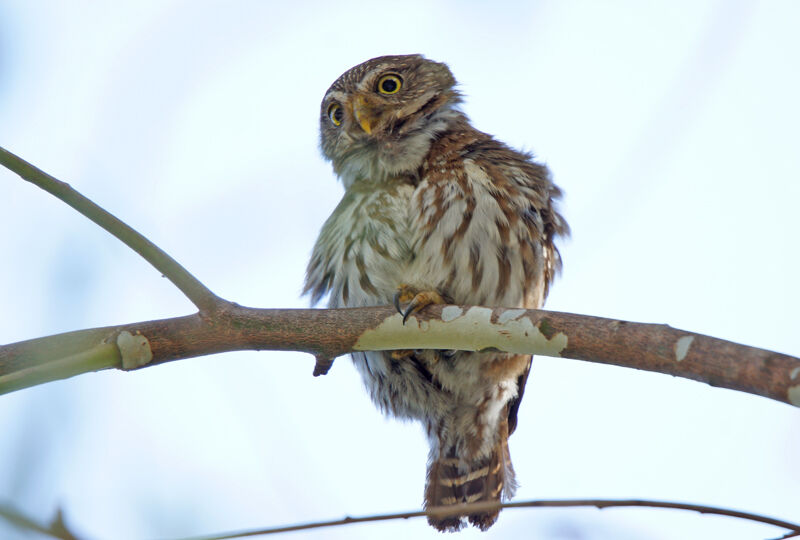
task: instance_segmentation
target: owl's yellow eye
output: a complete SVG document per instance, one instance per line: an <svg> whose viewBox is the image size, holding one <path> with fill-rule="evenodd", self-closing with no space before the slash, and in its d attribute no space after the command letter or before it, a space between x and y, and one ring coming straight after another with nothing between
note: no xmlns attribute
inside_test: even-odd
<svg viewBox="0 0 800 540"><path fill-rule="evenodd" d="M336 126L342 125L343 117L344 113L342 107L337 103L332 103L329 107L327 113L332 123Z"/></svg>
<svg viewBox="0 0 800 540"><path fill-rule="evenodd" d="M402 88L402 79L398 75L392 74L388 74L381 77L378 82L377 87L379 93L387 95L395 94Z"/></svg>

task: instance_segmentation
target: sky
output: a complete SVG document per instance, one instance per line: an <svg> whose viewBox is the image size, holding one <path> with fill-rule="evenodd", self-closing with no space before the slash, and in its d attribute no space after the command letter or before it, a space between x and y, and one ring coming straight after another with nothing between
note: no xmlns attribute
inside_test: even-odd
<svg viewBox="0 0 800 540"><path fill-rule="evenodd" d="M152 239L218 294L254 307L308 307L300 295L305 266L320 227L342 196L342 188L318 151L318 107L324 91L344 70L376 55L418 53L450 65L466 98L464 108L476 127L546 162L565 195L562 209L574 233L561 247L565 271L552 288L547 309L672 326L789 354L800 355L798 323L800 202L799 3L789 1L442 2L366 3L348 2L6 0L0 4L0 145L66 182ZM326 377L312 378L313 358L300 353L240 352L181 361L131 373L107 370L0 396L0 500L43 522L60 508L74 531L92 539L161 539L418 509L422 499L428 446L418 425L384 418L370 403L349 360L340 357ZM510 445L520 486L516 500L567 498L652 498L728 507L800 521L800 412L783 403L668 376L563 359L536 358ZM189 314L193 307L174 287L125 246L59 201L6 171L0 171L0 344L72 330ZM778 538L782 530L732 519L648 509L505 510L489 533L466 530L458 538L537 538L561 540L711 538ZM441 537L419 519L292 533L291 539ZM29 538L0 521L0 538Z"/></svg>

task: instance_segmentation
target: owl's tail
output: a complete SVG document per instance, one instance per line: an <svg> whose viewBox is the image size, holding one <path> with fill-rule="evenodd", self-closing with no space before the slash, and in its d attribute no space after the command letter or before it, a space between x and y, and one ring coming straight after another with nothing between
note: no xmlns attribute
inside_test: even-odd
<svg viewBox="0 0 800 540"><path fill-rule="evenodd" d="M453 506L459 504L492 501L498 502L511 498L517 486L508 448L507 428L501 435L491 454L472 461L466 461L458 458L455 448L449 448L431 461L428 468L425 501L425 508ZM428 521L430 525L442 532L456 532L466 525L465 518L473 525L485 531L495 523L499 514L499 510L441 517L429 514Z"/></svg>

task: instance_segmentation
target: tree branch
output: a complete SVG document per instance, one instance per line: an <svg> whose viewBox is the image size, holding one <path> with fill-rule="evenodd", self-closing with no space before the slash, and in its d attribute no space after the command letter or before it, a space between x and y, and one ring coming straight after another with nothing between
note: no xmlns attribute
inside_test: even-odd
<svg viewBox="0 0 800 540"><path fill-rule="evenodd" d="M215 312L78 331L0 346L0 394L77 374L111 368L133 370L170 361L235 350L289 350L307 352L317 357L315 375L326 373L333 358L352 351L413 349L418 348L481 351L493 350L577 359L669 374L761 396L800 406L800 359L662 325L646 324L551 311L459 306L430 306L403 324L401 316L390 306L328 310L306 309L256 309L229 303Z"/></svg>
<svg viewBox="0 0 800 540"><path fill-rule="evenodd" d="M131 247L173 282L201 310L196 315L78 331L0 346L0 394L92 371L113 368L132 370L174 360L228 351L249 349L296 350L312 353L317 357L314 375L326 374L335 357L353 351L420 348L477 351L494 350L572 358L670 374L750 393L800 406L800 359L668 327L548 311L458 306L431 306L405 324L390 306L339 310L275 310L246 308L217 297L177 262L142 235L70 187L0 147L0 163L28 181L55 195Z"/></svg>
<svg viewBox="0 0 800 540"><path fill-rule="evenodd" d="M0 164L18 175L25 180L52 194L85 216L110 233L140 255L166 277L194 303L200 311L212 311L223 301L213 293L169 255L132 228L75 190L70 185L55 178L15 155L0 147Z"/></svg>
<svg viewBox="0 0 800 540"><path fill-rule="evenodd" d="M383 521L421 517L431 514L443 517L451 515L463 515L476 512L485 512L497 509L544 507L594 507L601 509L615 507L644 507L666 509L678 509L708 514L732 517L774 526L786 529L790 532L780 538L788 538L800 535L800 525L756 514L716 507L683 503L649 500L625 500L588 499L584 500L543 500L525 501L501 504L490 502L473 503L446 507L431 508L426 511L419 511L358 517L346 517L342 519L262 529L251 530L188 538L183 540L226 540L303 530L378 521Z"/></svg>

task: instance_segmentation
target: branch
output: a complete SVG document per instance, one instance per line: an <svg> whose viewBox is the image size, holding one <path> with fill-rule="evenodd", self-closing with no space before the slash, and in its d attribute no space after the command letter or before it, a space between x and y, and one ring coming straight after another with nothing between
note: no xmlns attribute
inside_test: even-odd
<svg viewBox="0 0 800 540"><path fill-rule="evenodd" d="M215 535L189 538L184 540L226 540L318 528L329 527L358 523L423 517L432 514L437 516L462 515L477 512L484 512L499 509L541 507L594 507L601 509L615 507L643 507L667 509L677 509L737 518L783 528L789 531L783 538L788 538L800 535L800 525L756 514L717 507L682 503L648 500L622 500L588 499L586 500L538 500L499 504L490 502L473 503L447 507L430 508L426 511L419 511L359 517L346 517L342 519L255 530L226 533Z"/></svg>
<svg viewBox="0 0 800 540"><path fill-rule="evenodd" d="M133 370L170 361L235 350L275 350L307 352L317 357L315 376L326 373L334 358L352 351L414 349L492 350L577 359L669 374L762 396L800 407L800 359L662 325L647 324L551 311L461 306L430 306L404 323L394 308L385 306L331 310L303 309L256 309L228 303L211 314L202 314L77 331L0 346L0 394L41 383L108 368Z"/></svg>
<svg viewBox="0 0 800 540"><path fill-rule="evenodd" d="M800 359L660 325L645 324L548 311L460 306L431 306L405 324L390 306L336 310L275 310L246 308L219 298L167 254L124 223L70 187L0 147L0 164L61 199L131 247L173 282L201 310L196 315L78 331L0 346L0 394L42 383L109 368L131 370L185 358L243 349L308 351L317 357L314 375L326 374L334 358L351 351L415 349L493 350L579 359L670 374L758 395L800 406Z"/></svg>
<svg viewBox="0 0 800 540"><path fill-rule="evenodd" d="M18 175L25 180L52 194L103 228L136 252L166 277L197 306L200 311L212 311L223 301L213 293L169 255L132 228L75 190L70 185L51 176L15 155L0 147L0 164Z"/></svg>

